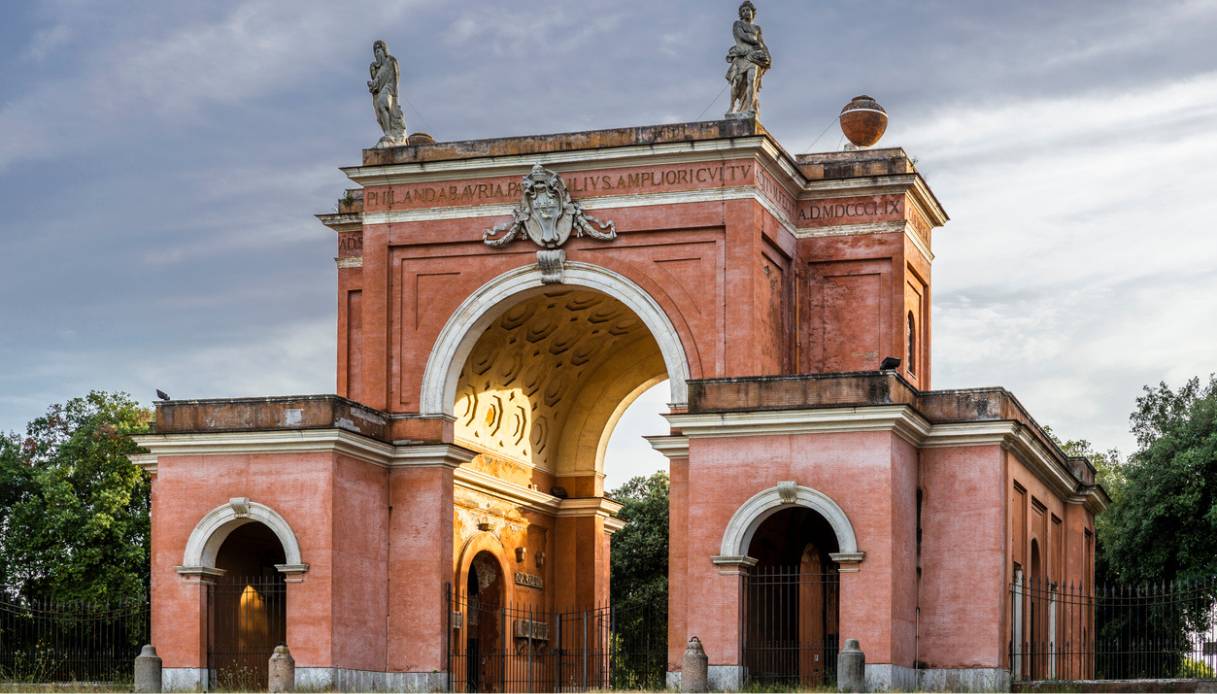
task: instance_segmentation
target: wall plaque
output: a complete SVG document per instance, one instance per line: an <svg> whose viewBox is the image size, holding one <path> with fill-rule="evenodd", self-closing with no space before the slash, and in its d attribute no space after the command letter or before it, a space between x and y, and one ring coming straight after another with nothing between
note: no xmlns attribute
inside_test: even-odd
<svg viewBox="0 0 1217 694"><path fill-rule="evenodd" d="M514 575L515 584L536 589L543 589L543 580L541 576L526 573L517 571Z"/></svg>

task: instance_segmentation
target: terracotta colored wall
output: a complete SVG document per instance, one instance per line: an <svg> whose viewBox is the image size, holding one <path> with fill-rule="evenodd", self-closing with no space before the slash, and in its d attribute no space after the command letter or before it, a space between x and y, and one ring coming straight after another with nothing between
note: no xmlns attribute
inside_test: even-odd
<svg viewBox="0 0 1217 694"><path fill-rule="evenodd" d="M902 232L853 236L832 236L808 238L799 240L799 258L806 269L806 277L799 285L798 307L800 331L799 361L804 372L813 373L877 369L883 357L894 356L902 359L901 373L922 391L930 388L931 357L930 346L930 263ZM919 338L917 363L910 374L907 353L907 316L910 309L916 314Z"/></svg>
<svg viewBox="0 0 1217 694"><path fill-rule="evenodd" d="M686 614L687 606L686 592L688 565L687 532L689 501L689 465L687 457L670 461L669 518L668 624L668 670L681 670L684 649L688 639L692 634L688 631Z"/></svg>
<svg viewBox="0 0 1217 694"><path fill-rule="evenodd" d="M901 256L900 234L795 241L771 213L753 199L721 202L596 210L597 217L614 220L620 237L611 243L574 238L564 246L568 259L596 264L626 275L656 299L681 335L693 377L787 373L799 367L790 339L798 320L810 321L817 311L797 305L807 300L808 290L798 288L796 249L806 258L829 259L860 257L883 260L890 275L893 261ZM351 384L351 394L368 405L403 412L416 411L422 368L439 331L460 302L485 282L509 269L535 263L535 247L523 241L497 250L482 245L480 231L500 218L464 218L364 225L360 279L348 278L345 290L360 288L361 323L346 317L343 333L362 344L358 359L349 355L339 373L356 365L366 385ZM420 201L411 190L439 187L440 183L393 187L394 204L387 204L388 186L367 189L368 212L456 205L455 200ZM902 310L903 304L887 279L882 300L884 314ZM886 354L894 341L890 316L881 316L883 344L868 351ZM579 180L587 177L589 188L571 191L580 199L606 194L590 184L596 172L578 173ZM742 168L737 186L754 181L754 162L727 163ZM495 179L460 181L461 187L493 184ZM715 187L684 182L677 189ZM492 201L515 202L512 193ZM833 250L852 246L858 247L845 253ZM687 164L654 169L684 169Z"/></svg>
<svg viewBox="0 0 1217 694"><path fill-rule="evenodd" d="M227 456L164 456L159 459L152 519L155 542L152 560L153 588L153 640L166 667L200 667L206 663L205 636L199 631L206 599L199 583L178 577L174 568L182 563L185 546L192 530L206 513L235 497L245 497L275 509L291 524L301 548L302 560L311 566L302 583L288 584L288 642L299 666L325 666L331 664L332 622L331 610L332 534L331 517L333 456L329 454L279 454Z"/></svg>
<svg viewBox="0 0 1217 694"><path fill-rule="evenodd" d="M916 658L930 668L999 667L1006 651L1004 606L1009 602L1004 572L1005 548L1004 452L997 446L976 446L972 447L927 449L921 452L921 485L923 492L920 603L920 626Z"/></svg>
<svg viewBox="0 0 1217 694"><path fill-rule="evenodd" d="M892 539L891 570L892 594L891 617L892 622L891 663L904 666L912 666L916 657L915 648L917 618L916 541L916 493L918 485L918 450L900 437L891 437L891 533Z"/></svg>
<svg viewBox="0 0 1217 694"><path fill-rule="evenodd" d="M1083 529L1088 529L1093 533L1093 518L1084 508L1074 504L1067 504L1043 483L1012 453L1007 453L1008 478L1005 487L1012 498L1015 483L1027 490L1024 513L1013 513L1011 517L1022 517L1025 524L1021 531L1017 528L1011 527L1011 545L1008 555L1006 576L1013 577L1013 562L1021 561L1025 572L1029 576L1030 558L1030 543L1034 538L1039 544L1045 576L1061 575L1065 581L1078 581L1083 578L1082 567L1085 563L1081 553ZM1066 539L1065 567L1055 566L1061 555L1052 544L1050 534L1043 531L1051 526L1051 516L1063 519ZM1042 527L1038 525L1032 504L1037 501L1044 505L1046 522ZM1024 546L1016 547L1013 542L1022 534Z"/></svg>
<svg viewBox="0 0 1217 694"><path fill-rule="evenodd" d="M685 632L700 637L713 664L737 662L738 577L720 575L708 558L718 554L724 530L732 515L749 497L786 479L819 490L837 501L852 522L860 549L867 554L859 572L842 575L840 601L842 638L859 638L866 649L868 662L890 663L893 657L910 660L911 645L895 644L893 638L906 638L906 622L911 619L909 577L901 577L899 593L892 572L907 569L910 528L893 528L896 518L911 520L913 499L893 501L893 489L909 494L914 482L915 466L907 451L894 450L893 435L885 432L700 439L691 440L687 488L690 501L686 523ZM899 609L902 621L893 633L893 614Z"/></svg>
<svg viewBox="0 0 1217 694"><path fill-rule="evenodd" d="M1041 566L1041 581L1059 580L1074 590L1089 591L1093 589L1094 556L1092 515L1083 505L1066 503L1051 490L1012 452L1006 452L1006 491L1011 507L1008 515L1010 543L1006 553L1005 576L1007 590L1013 577L1016 562L1020 564L1028 581L1031 577L1031 544L1034 540L1039 546ZM1069 622L1076 632L1069 634L1063 632L1064 624L1058 625L1060 639L1078 640L1083 637L1082 628L1086 628L1088 637L1094 624ZM1061 531L1064 547L1054 545L1052 517L1061 518ZM1024 606L1022 632L1026 638L1030 631L1030 608ZM1027 491L1023 496L1014 493L1016 483ZM1007 624L1011 618L1009 601L1005 602ZM1038 515L1035 510L1036 501L1043 506L1044 512ZM1008 639L1011 630L1008 625L1002 633ZM1029 659L1024 659L1024 669L1031 665ZM1091 542L1086 541L1087 532L1091 534ZM1046 589L1046 584L1040 583L1040 590Z"/></svg>
<svg viewBox="0 0 1217 694"><path fill-rule="evenodd" d="M446 669L445 641L447 625L447 606L443 589L452 579L453 485L452 470L444 466L395 468L389 472L389 554L388 558L389 592L387 661L390 671L426 672Z"/></svg>
<svg viewBox="0 0 1217 694"><path fill-rule="evenodd" d="M334 539L332 611L335 616L334 631L333 662L342 667L369 670L385 670L388 605L387 576L388 545L387 470L338 455L334 478L333 535Z"/></svg>

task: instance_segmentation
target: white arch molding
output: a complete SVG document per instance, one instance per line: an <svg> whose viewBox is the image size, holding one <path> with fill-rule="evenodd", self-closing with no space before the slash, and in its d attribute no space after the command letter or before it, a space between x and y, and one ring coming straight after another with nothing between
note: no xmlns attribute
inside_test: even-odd
<svg viewBox="0 0 1217 694"><path fill-rule="evenodd" d="M712 558L716 565L751 565L756 561L748 556L748 551L754 535L765 520L779 511L796 506L808 508L820 514L829 524L837 539L838 551L829 556L839 564L857 564L863 560L865 554L858 549L855 532L846 514L832 498L817 490L799 485L792 481L784 481L773 487L759 492L739 507L728 523L721 542L719 556Z"/></svg>
<svg viewBox="0 0 1217 694"><path fill-rule="evenodd" d="M521 300L556 286L542 284L542 273L538 265L528 265L511 270L492 279L468 296L451 316L440 332L426 364L421 386L420 411L422 415L452 415L461 370L479 337L509 304L505 303L510 299ZM563 284L596 290L615 298L636 314L653 336L663 357L670 384L670 402L675 406L684 406L687 401L687 382L690 377L688 361L677 331L658 303L637 284L620 274L596 265L568 260L563 267Z"/></svg>
<svg viewBox="0 0 1217 694"><path fill-rule="evenodd" d="M279 540L284 551L285 564L275 565L281 573L296 576L308 571L308 565L303 563L298 541L291 527L281 515L269 506L238 496L206 513L192 531L185 548L182 565L177 567L177 573L184 575L222 575L223 571L217 568L215 564L220 547L234 530L249 523L259 522L268 527Z"/></svg>

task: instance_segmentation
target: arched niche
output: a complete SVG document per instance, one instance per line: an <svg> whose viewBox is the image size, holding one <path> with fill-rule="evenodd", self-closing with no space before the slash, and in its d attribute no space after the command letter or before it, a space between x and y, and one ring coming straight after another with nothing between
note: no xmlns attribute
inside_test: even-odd
<svg viewBox="0 0 1217 694"><path fill-rule="evenodd" d="M285 563L276 566L277 571L287 575L298 577L308 570L308 564L303 562L299 543L293 530L284 518L271 507L242 497L234 498L205 514L192 531L187 542L181 565L177 567L178 574L199 576L220 575L224 572L216 567L216 559L221 546L234 530L249 523L260 522L270 529L278 539L283 548Z"/></svg>
<svg viewBox="0 0 1217 694"><path fill-rule="evenodd" d="M497 565L503 580L503 598L506 605L513 605L514 595L513 567L508 563L507 552L503 544L492 532L480 531L465 541L460 551L458 559L455 585L458 591L457 600L466 601L468 596L464 595L465 587L474 560L477 555L484 553L492 557Z"/></svg>

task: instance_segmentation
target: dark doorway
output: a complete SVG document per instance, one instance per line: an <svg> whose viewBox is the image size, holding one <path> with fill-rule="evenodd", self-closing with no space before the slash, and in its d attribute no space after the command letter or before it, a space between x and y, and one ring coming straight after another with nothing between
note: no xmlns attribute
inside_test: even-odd
<svg viewBox="0 0 1217 694"><path fill-rule="evenodd" d="M466 691L490 692L501 691L506 657L501 626L501 617L503 605L504 580L497 562L492 555L483 551L473 558L466 583L467 610L466 649Z"/></svg>
<svg viewBox="0 0 1217 694"><path fill-rule="evenodd" d="M1045 660L1047 645L1044 635L1044 614L1043 595L1046 594L1046 586L1043 578L1038 540L1032 539L1030 550L1031 559L1029 624L1029 661L1030 675L1032 679L1043 679L1046 673Z"/></svg>
<svg viewBox="0 0 1217 694"><path fill-rule="evenodd" d="M267 526L255 522L243 525L232 532L220 547L215 567L226 572L208 586L207 636L208 640L208 681L210 689L247 690L266 689L268 682L268 661L275 647L286 642L286 591L282 575L274 566L285 562L283 548L274 534Z"/></svg>
<svg viewBox="0 0 1217 694"><path fill-rule="evenodd" d="M839 640L838 573L829 555L838 549L835 535L826 520L813 510L800 507L780 511L766 519L758 529L749 547L749 555L759 561L745 578L744 657L750 680L758 683L796 687L814 687L835 681L835 663Z"/></svg>

